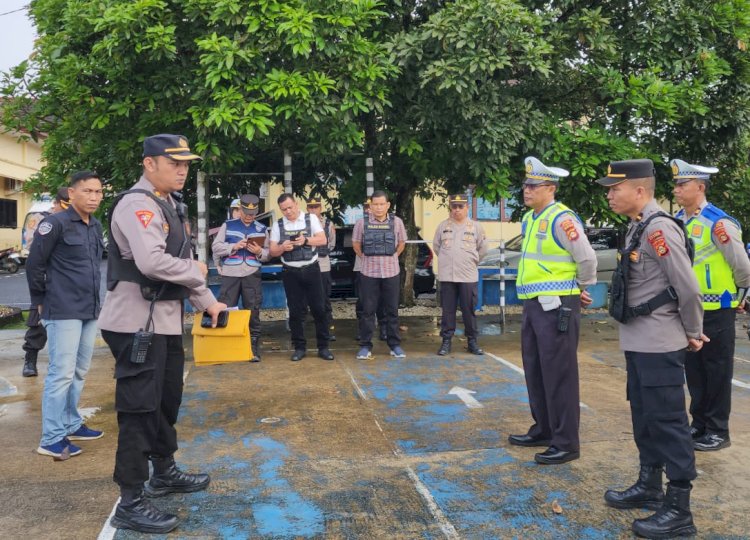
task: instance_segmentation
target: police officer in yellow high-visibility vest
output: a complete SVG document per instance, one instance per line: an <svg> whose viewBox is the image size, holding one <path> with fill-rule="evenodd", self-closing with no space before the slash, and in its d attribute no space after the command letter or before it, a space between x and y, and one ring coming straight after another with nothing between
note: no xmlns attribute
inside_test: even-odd
<svg viewBox="0 0 750 540"><path fill-rule="evenodd" d="M524 300L521 333L523 362L531 412L534 422L525 435L509 435L509 443L520 446L548 446L546 451L535 454L535 461L542 464L560 464L576 459L580 456L579 425L580 410L577 353L581 307L592 303L584 288L596 282L596 256L585 234L581 220L573 211L554 199L560 179L570 174L564 169L546 166L534 156L525 159L526 177L523 187L524 204L530 208L522 222L523 245L516 284L518 297Z"/></svg>
<svg viewBox="0 0 750 540"><path fill-rule="evenodd" d="M674 180L674 194L677 201L684 208L675 215L685 223L687 232L696 247L693 267L702 295L704 313L703 320L703 332L711 339L699 351L687 353L685 364L686 378L690 396L691 432L695 451L717 451L730 445L729 426L735 342L735 328L736 310L744 301L750 282L750 262L744 250L739 223L722 210L707 202L706 196L711 174L718 172L718 168L692 165L675 158L671 163Z"/></svg>

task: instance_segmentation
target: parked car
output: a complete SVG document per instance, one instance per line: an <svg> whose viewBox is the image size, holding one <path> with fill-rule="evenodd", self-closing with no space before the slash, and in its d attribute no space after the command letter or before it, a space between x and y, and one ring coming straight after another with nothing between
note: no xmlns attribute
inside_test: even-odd
<svg viewBox="0 0 750 540"><path fill-rule="evenodd" d="M617 263L617 249L620 231L613 228L585 228L585 232L597 257L597 281L609 283ZM506 243L505 250L505 264L510 273L516 274L522 247L523 236L518 235ZM499 267L500 261L500 250L496 248L488 251L479 265L485 267Z"/></svg>
<svg viewBox="0 0 750 540"><path fill-rule="evenodd" d="M353 226L336 227L336 246L330 253L332 285L332 292L331 296L342 297L355 295L353 267L354 269L355 255L352 245ZM431 248L426 243L420 243L414 277L414 296L435 292L435 278L432 265L433 255Z"/></svg>

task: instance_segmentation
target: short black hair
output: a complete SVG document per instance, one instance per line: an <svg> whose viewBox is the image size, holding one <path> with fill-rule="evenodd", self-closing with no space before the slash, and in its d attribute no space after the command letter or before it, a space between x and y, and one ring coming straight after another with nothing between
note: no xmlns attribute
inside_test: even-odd
<svg viewBox="0 0 750 540"><path fill-rule="evenodd" d="M293 195L290 193L282 193L277 199L277 204L279 204L279 205L283 202L288 199L295 200Z"/></svg>
<svg viewBox="0 0 750 540"><path fill-rule="evenodd" d="M101 183L101 178L96 172L88 170L81 170L73 173L70 177L69 187L75 187L79 183L86 180L93 179L98 179Z"/></svg>
<svg viewBox="0 0 750 540"><path fill-rule="evenodd" d="M381 197L385 198L387 203L389 200L389 198L386 192L382 190L376 190L378 191L374 191L370 198L371 200L377 197Z"/></svg>

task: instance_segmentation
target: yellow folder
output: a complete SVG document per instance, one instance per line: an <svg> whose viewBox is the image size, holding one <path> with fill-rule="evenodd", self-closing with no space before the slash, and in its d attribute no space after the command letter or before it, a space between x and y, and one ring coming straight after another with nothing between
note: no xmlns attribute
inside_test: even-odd
<svg viewBox="0 0 750 540"><path fill-rule="evenodd" d="M233 362L247 362L253 358L249 332L250 310L230 310L228 314L228 322L225 328L202 328L201 323L201 313L196 313L192 329L194 361L196 365L209 365Z"/></svg>

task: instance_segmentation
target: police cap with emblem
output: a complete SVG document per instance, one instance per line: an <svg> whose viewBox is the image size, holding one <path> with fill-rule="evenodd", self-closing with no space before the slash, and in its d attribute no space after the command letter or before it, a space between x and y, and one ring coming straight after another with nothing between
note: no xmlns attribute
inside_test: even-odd
<svg viewBox="0 0 750 540"><path fill-rule="evenodd" d="M459 204L463 205L468 204L468 196L465 194L452 194L454 195L449 195L448 200L449 204Z"/></svg>
<svg viewBox="0 0 750 540"><path fill-rule="evenodd" d="M319 196L315 196L313 195L308 198L307 202L307 206L321 206L322 204L322 198Z"/></svg>
<svg viewBox="0 0 750 540"><path fill-rule="evenodd" d="M561 168L547 166L538 159L534 157L526 157L524 161L525 165L526 177L524 181L524 185L536 185L549 183L553 183L557 184L561 178L569 176L569 171Z"/></svg>
<svg viewBox="0 0 750 540"><path fill-rule="evenodd" d="M679 159L673 159L670 163L675 184L680 184L694 180L706 181L710 180L710 175L717 173L719 169L715 167L709 167L691 164Z"/></svg>
<svg viewBox="0 0 750 540"><path fill-rule="evenodd" d="M633 159L629 160L611 162L608 167L607 175L597 180L599 184L607 187L616 185L627 180L631 180L655 177L655 171L653 161L649 159Z"/></svg>
<svg viewBox="0 0 750 540"><path fill-rule="evenodd" d="M240 207L240 199L238 198L232 200L230 205L230 209L236 208L239 209Z"/></svg>
<svg viewBox="0 0 750 540"><path fill-rule="evenodd" d="M256 195L250 194L245 194L240 196L240 208L244 214L255 215L259 212L259 199Z"/></svg>
<svg viewBox="0 0 750 540"><path fill-rule="evenodd" d="M183 135L165 134L160 134L144 138L143 149L143 158L147 157L164 156L177 161L189 161L203 159L190 152L188 141Z"/></svg>

